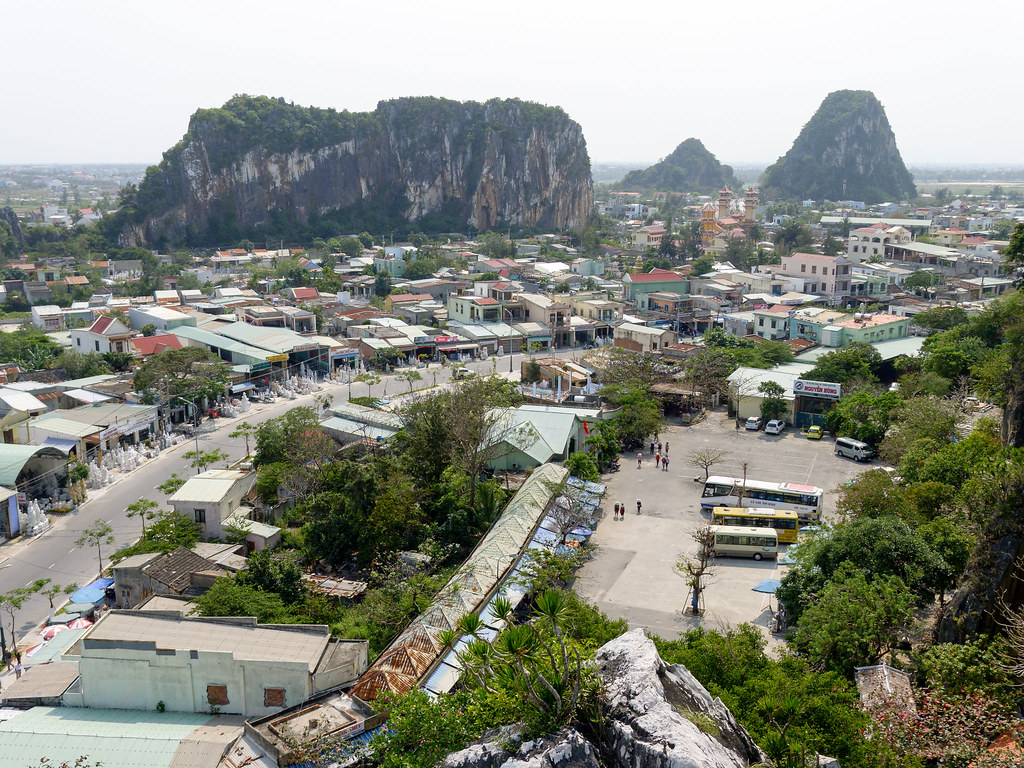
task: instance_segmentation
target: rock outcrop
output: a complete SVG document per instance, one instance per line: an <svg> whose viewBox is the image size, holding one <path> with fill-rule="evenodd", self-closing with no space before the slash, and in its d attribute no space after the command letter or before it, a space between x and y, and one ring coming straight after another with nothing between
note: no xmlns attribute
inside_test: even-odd
<svg viewBox="0 0 1024 768"><path fill-rule="evenodd" d="M636 191L664 191L701 194L717 194L722 187L740 188L740 182L736 179L730 166L721 164L713 154L697 138L689 138L683 142L667 157L650 167L628 173L617 186L625 190Z"/></svg>
<svg viewBox="0 0 1024 768"><path fill-rule="evenodd" d="M433 98L410 98L381 102L372 113L353 113L300 107L267 97L236 96L219 109L198 110L191 118L187 134L146 175L134 196L124 199L123 243L153 246L223 244L243 236L253 238L352 231L420 228L447 232L468 225L481 231L505 225L559 229L580 225L591 212L593 197L589 158L581 128L560 109L512 99L465 103Z"/></svg>
<svg viewBox="0 0 1024 768"><path fill-rule="evenodd" d="M24 248L24 238L20 223L14 210L10 206L6 206L0 209L0 221L7 223L20 248Z"/></svg>
<svg viewBox="0 0 1024 768"><path fill-rule="evenodd" d="M604 720L600 744L594 745L573 729L567 728L547 738L522 743L514 753L505 746L517 739L509 732L447 756L443 768L542 768L606 766L610 768L746 768L769 760L721 701L712 697L684 666L665 664L642 629L635 629L600 647L595 656L603 689Z"/></svg>
<svg viewBox="0 0 1024 768"><path fill-rule="evenodd" d="M761 181L762 191L768 198L830 200L854 199L871 203L906 200L916 195L913 179L902 159L882 104L870 91L841 90L829 94L811 119L803 128L789 151L765 171Z"/></svg>

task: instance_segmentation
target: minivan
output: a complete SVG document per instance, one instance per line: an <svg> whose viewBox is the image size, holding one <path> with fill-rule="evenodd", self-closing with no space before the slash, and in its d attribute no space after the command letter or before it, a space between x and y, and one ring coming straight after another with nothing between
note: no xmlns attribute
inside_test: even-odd
<svg viewBox="0 0 1024 768"><path fill-rule="evenodd" d="M841 437L836 439L835 444L835 455L854 459L856 461L867 461L874 457L875 453L873 449L865 443L848 437Z"/></svg>

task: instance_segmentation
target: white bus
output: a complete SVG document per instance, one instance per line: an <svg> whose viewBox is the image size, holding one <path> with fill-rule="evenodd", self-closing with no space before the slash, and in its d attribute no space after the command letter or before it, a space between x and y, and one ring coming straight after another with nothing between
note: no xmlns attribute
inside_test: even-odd
<svg viewBox="0 0 1024 768"><path fill-rule="evenodd" d="M759 561L765 558L776 559L778 552L778 542L777 533L774 529L766 528L752 528L740 526L715 526L710 526L714 540L713 549L715 556L731 556L752 558Z"/></svg>
<svg viewBox="0 0 1024 768"><path fill-rule="evenodd" d="M793 483L775 483L747 479L744 485L743 479L720 476L710 476L704 483L701 501L702 508L709 509L719 506L765 507L783 509L790 509L796 511L802 523L819 522L821 515L823 489L812 485ZM740 500L740 489L744 492Z"/></svg>

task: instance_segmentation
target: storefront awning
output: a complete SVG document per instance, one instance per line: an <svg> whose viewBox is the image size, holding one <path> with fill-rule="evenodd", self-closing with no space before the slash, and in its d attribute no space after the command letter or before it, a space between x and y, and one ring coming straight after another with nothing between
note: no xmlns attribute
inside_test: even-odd
<svg viewBox="0 0 1024 768"><path fill-rule="evenodd" d="M244 382L242 383L235 384L230 387L231 393L239 393L256 388L254 384L250 382Z"/></svg>
<svg viewBox="0 0 1024 768"><path fill-rule="evenodd" d="M67 454L72 450L77 450L79 446L78 441L53 437L47 437L42 444L44 446L49 446L54 447L66 454Z"/></svg>

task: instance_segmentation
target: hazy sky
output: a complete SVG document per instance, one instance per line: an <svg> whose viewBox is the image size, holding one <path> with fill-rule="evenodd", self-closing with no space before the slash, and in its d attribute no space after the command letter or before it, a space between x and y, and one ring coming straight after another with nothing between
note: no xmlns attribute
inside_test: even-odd
<svg viewBox="0 0 1024 768"><path fill-rule="evenodd" d="M281 96L300 104L355 110L371 110L380 99L411 95L436 95L462 100L512 96L560 106L582 126L593 161L654 160L667 154L686 137L696 136L723 161L772 161L785 151L827 93L841 88L871 89L884 105L907 163L1024 163L1018 38L1024 7L1018 0L995 0L976 6L948 0L841 3L830 0L617 2L563 0L491 2L376 0L320 2L137 0L83 4L60 1L9 3L3 13L0 162L153 162L183 134L194 109L220 105L237 92Z"/></svg>

